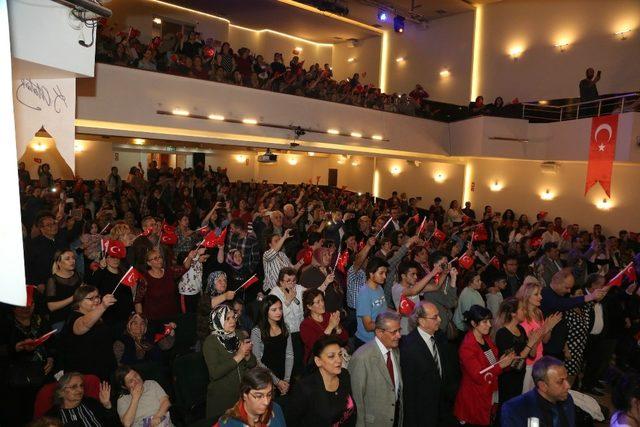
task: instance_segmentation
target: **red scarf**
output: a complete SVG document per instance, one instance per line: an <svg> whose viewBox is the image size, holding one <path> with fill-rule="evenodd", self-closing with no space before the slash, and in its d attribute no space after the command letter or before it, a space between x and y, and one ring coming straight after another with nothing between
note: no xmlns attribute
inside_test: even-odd
<svg viewBox="0 0 640 427"><path fill-rule="evenodd" d="M241 398L231 409L227 410L221 419L225 421L230 418L236 419L246 425L251 425L248 420L248 415L244 406L244 402ZM253 425L253 427L268 427L270 421L272 417L272 409L271 404L266 412L259 418L258 422ZM219 423L216 423L214 427L219 426Z"/></svg>

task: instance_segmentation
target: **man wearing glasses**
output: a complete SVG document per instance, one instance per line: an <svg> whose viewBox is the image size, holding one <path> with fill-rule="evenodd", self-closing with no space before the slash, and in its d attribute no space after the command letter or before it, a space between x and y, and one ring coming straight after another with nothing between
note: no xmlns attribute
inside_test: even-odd
<svg viewBox="0 0 640 427"><path fill-rule="evenodd" d="M404 427L414 427L426 425L437 427L458 426L457 422L453 416L453 410L459 379L457 356L450 347L444 333L439 330L441 321L438 309L435 305L429 302L424 301L416 307L414 314L416 329L404 338L400 350L403 376L404 416L403 423Z"/></svg>
<svg viewBox="0 0 640 427"><path fill-rule="evenodd" d="M51 274L51 270L54 259L54 254L58 251L68 247L67 228L60 229L58 222L52 214L48 213L42 213L37 217L36 224L40 235L28 241L25 260L26 274L26 278L27 282L38 286L41 291L44 291L44 286Z"/></svg>
<svg viewBox="0 0 640 427"><path fill-rule="evenodd" d="M375 338L362 346L355 352L350 361L349 367L353 397L358 411L357 426L373 425L383 427L397 427L403 425L402 420L403 413L402 402L403 387L399 352L398 347L401 334L400 316L394 312L386 311L377 315L375 319Z"/></svg>

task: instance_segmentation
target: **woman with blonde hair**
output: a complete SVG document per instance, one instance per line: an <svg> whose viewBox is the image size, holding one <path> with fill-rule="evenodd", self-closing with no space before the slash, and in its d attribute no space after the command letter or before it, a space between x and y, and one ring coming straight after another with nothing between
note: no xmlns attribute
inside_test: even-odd
<svg viewBox="0 0 640 427"><path fill-rule="evenodd" d="M113 227L110 232L109 238L112 240L118 240L126 245L129 240L127 237L131 232L130 225L123 221L118 221Z"/></svg>
<svg viewBox="0 0 640 427"><path fill-rule="evenodd" d="M552 329L559 323L562 318L561 313L555 313L545 319L540 308L542 297L541 293L542 285L535 278L528 276L516 294L516 298L521 302L524 312L524 319L520 324L528 336L534 332L542 328L542 337L535 346L535 356L531 357L527 357L525 375L522 392L525 393L531 390L535 387L531 373L533 364L543 356L543 344L549 341Z"/></svg>
<svg viewBox="0 0 640 427"><path fill-rule="evenodd" d="M72 311L71 305L73 301L73 294L82 282L80 275L76 270L76 256L74 251L70 249L64 249L55 253L52 268L52 274L46 284L46 295L47 307L50 312L50 321L53 329L61 330L64 323Z"/></svg>

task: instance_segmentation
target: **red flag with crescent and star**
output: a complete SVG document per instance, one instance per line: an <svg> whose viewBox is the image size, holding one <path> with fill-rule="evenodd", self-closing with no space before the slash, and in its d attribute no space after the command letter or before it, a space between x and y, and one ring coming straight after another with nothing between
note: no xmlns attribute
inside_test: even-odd
<svg viewBox="0 0 640 427"><path fill-rule="evenodd" d="M585 196L592 186L599 182L609 198L611 191L611 178L617 137L618 115L610 115L608 116L593 117L590 137L589 156L585 189Z"/></svg>
<svg viewBox="0 0 640 427"><path fill-rule="evenodd" d="M405 316L409 316L412 314L415 307L415 302L403 295L402 295L398 309L399 313Z"/></svg>

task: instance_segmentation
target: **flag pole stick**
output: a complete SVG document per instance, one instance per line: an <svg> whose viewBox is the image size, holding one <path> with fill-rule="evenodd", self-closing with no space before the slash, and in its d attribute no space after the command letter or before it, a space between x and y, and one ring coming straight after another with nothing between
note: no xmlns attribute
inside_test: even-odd
<svg viewBox="0 0 640 427"><path fill-rule="evenodd" d="M241 289L250 281L255 277L257 277L257 275L255 274L253 275L241 285L233 291L235 292L239 291Z"/></svg>
<svg viewBox="0 0 640 427"><path fill-rule="evenodd" d="M116 290L117 290L123 279L133 268L133 266L131 266L122 277L119 281L116 286L111 293L113 295L115 295Z"/></svg>

